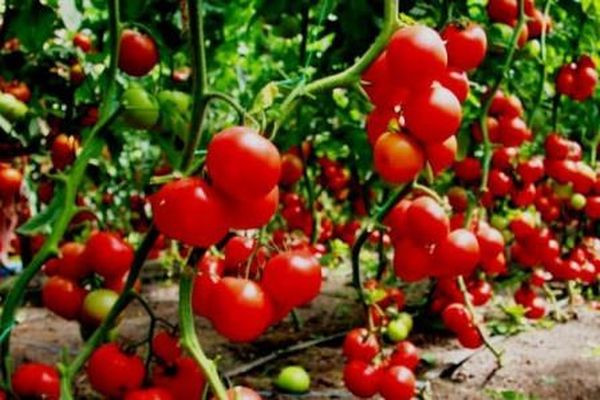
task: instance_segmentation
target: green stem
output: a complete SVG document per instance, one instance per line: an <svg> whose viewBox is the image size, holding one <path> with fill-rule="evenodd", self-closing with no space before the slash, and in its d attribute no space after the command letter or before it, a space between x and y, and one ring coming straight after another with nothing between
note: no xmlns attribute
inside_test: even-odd
<svg viewBox="0 0 600 400"><path fill-rule="evenodd" d="M483 172L480 190L484 193L488 188L488 180L491 162L492 152L492 145L489 138L489 134L487 124L487 120L494 95L500 87L508 72L512 65L521 32L525 24L524 0L519 0L519 15L517 24L513 32L511 40L511 44L509 48L502 68L494 84L491 88L485 101L482 108L483 111L480 117L480 126L483 138Z"/></svg>
<svg viewBox="0 0 600 400"><path fill-rule="evenodd" d="M249 120L253 124L260 130L260 124L252 115L247 112L245 108L240 105L235 99L228 95L224 93L220 92L209 92L204 95L210 103L211 100L220 100L230 105L239 115L243 119Z"/></svg>
<svg viewBox="0 0 600 400"><path fill-rule="evenodd" d="M281 126L287 119L297 105L300 98L329 90L338 87L350 86L360 81L361 75L382 52L388 44L390 38L399 25L398 16L398 4L399 0L385 0L384 5L384 20L382 28L379 34L369 49L351 66L345 70L336 74L321 78L305 85L303 83L296 87L287 97L282 104L280 113L278 118L274 123L271 137L274 138Z"/></svg>
<svg viewBox="0 0 600 400"><path fill-rule="evenodd" d="M116 99L118 87L118 82L116 78L117 74L120 43L121 32L120 15L120 0L108 0L109 22L109 42L110 54L109 67L107 73L107 85L103 94L104 101L99 108L99 116L107 115L109 109L114 107L114 104L112 100Z"/></svg>
<svg viewBox="0 0 600 400"><path fill-rule="evenodd" d="M547 48L546 44L547 40L547 29L542 29L540 43L541 41L540 76L540 80L535 97L535 101L526 124L530 127L537 111L543 102L544 86L548 77L547 62ZM548 18L552 1L553 0L546 0L544 7L543 15L544 21Z"/></svg>

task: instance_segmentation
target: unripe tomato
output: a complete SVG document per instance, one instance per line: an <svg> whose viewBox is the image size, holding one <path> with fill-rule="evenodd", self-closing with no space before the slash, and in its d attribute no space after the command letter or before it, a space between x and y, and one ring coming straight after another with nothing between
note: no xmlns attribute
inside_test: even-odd
<svg viewBox="0 0 600 400"><path fill-rule="evenodd" d="M382 375L379 392L385 400L409 400L413 398L416 387L416 380L412 371L406 367L400 366L393 366L385 371Z"/></svg>
<svg viewBox="0 0 600 400"><path fill-rule="evenodd" d="M53 166L58 170L63 170L74 162L77 150L79 147L79 141L73 136L69 136L65 134L60 134L53 140L51 148L51 158Z"/></svg>
<svg viewBox="0 0 600 400"><path fill-rule="evenodd" d="M80 315L84 300L86 296L86 291L76 283L66 278L55 276L49 279L44 285L42 289L42 300L45 307L56 314L68 320L76 320Z"/></svg>
<svg viewBox="0 0 600 400"><path fill-rule="evenodd" d="M191 357L184 356L176 359L174 364L169 366L157 365L154 369L152 379L154 385L167 391L173 400L201 399L206 385L206 380L197 362Z"/></svg>
<svg viewBox="0 0 600 400"><path fill-rule="evenodd" d="M343 353L348 361L359 360L369 363L380 353L381 349L377 336L371 333L366 328L355 328L346 335L343 345Z"/></svg>
<svg viewBox="0 0 600 400"><path fill-rule="evenodd" d="M410 235L414 242L424 245L435 244L445 239L449 232L449 219L445 211L442 206L438 204L435 200L428 196L421 196L413 201L407 212L407 221L410 227Z"/></svg>
<svg viewBox="0 0 600 400"><path fill-rule="evenodd" d="M409 336L410 332L407 325L405 324L403 320L399 319L395 319L390 321L385 330L386 335L388 339L392 342L396 343L405 340Z"/></svg>
<svg viewBox="0 0 600 400"><path fill-rule="evenodd" d="M142 87L138 85L130 85L124 93L123 92L122 100L124 107L123 117L130 126L137 129L149 129L155 126L159 118L159 108L157 100Z"/></svg>
<svg viewBox="0 0 600 400"><path fill-rule="evenodd" d="M98 347L92 354L88 362L87 369L87 375L92 388L101 394L108 397L121 398L130 390L140 388L144 379L145 371L144 364L141 358L135 355L131 355L124 353L115 343L109 343Z"/></svg>
<svg viewBox="0 0 600 400"><path fill-rule="evenodd" d="M310 389L310 376L302 366L288 366L281 370L275 381L275 386L284 391L290 393L300 394L308 392Z"/></svg>
<svg viewBox="0 0 600 400"><path fill-rule="evenodd" d="M216 134L209 143L206 163L207 163L208 172L215 186L232 197L241 200L249 200L263 197L272 191L279 181L281 168L281 159L277 148L268 140L260 135L251 128L238 126L226 129Z"/></svg>
<svg viewBox="0 0 600 400"><path fill-rule="evenodd" d="M145 388L143 389L137 389L130 391L125 395L124 400L175 400L167 390L160 388Z"/></svg>
<svg viewBox="0 0 600 400"><path fill-rule="evenodd" d="M185 114L189 112L191 106L192 100L191 96L187 93L181 91L171 90L161 90L156 97L159 103L162 110L168 112L176 111L181 114Z"/></svg>
<svg viewBox="0 0 600 400"><path fill-rule="evenodd" d="M398 184L412 181L420 172L424 166L425 158L423 150L417 142L409 136L405 134L388 132L381 136L376 142L373 155L374 159L374 167L378 174L387 182L393 184Z"/></svg>
<svg viewBox="0 0 600 400"><path fill-rule="evenodd" d="M487 50L487 39L486 34L483 28L477 24L473 23L469 23L468 25L463 27L458 24L451 24L445 27L441 34L442 39L445 41L446 48L448 55L448 65L463 71L468 71L476 68L480 65L484 58Z"/></svg>
<svg viewBox="0 0 600 400"><path fill-rule="evenodd" d="M86 244L85 249L81 256L86 264L96 273L107 279L119 277L126 273L130 269L134 256L134 250L129 244L113 233L107 232L96 232L91 235Z"/></svg>
<svg viewBox="0 0 600 400"><path fill-rule="evenodd" d="M28 111L28 107L25 103L21 101L11 94L5 93L0 93L0 114L6 118L11 121L15 121L23 119L26 115Z"/></svg>
<svg viewBox="0 0 600 400"><path fill-rule="evenodd" d="M344 378L344 383L347 389L354 395L363 398L368 398L374 396L379 391L382 375L382 371L380 367L371 365L360 360L352 360L346 364L343 374Z"/></svg>
<svg viewBox="0 0 600 400"><path fill-rule="evenodd" d="M259 285L252 281L238 278L227 277L220 280L212 290L211 304L213 309L211 315L214 328L222 335L234 342L250 342L259 337L268 328L273 316L273 306L269 297ZM244 318L240 319L241 314Z"/></svg>
<svg viewBox="0 0 600 400"><path fill-rule="evenodd" d="M303 251L288 251L279 254L269 260L265 267L261 283L264 289L274 302L281 306L288 308L294 308L305 304L311 301L319 294L322 281L322 277L321 266L318 260L310 253Z"/></svg>
<svg viewBox="0 0 600 400"><path fill-rule="evenodd" d="M27 399L37 399L58 400L60 393L60 377L58 372L55 367L46 364L38 363L25 363L18 367L13 374L11 379L13 392L18 398Z"/></svg>
<svg viewBox="0 0 600 400"><path fill-rule="evenodd" d="M85 297L82 308L82 322L88 325L95 326L99 325L107 316L118 299L118 294L112 290L104 289L97 289L88 293Z"/></svg>
<svg viewBox="0 0 600 400"><path fill-rule="evenodd" d="M118 65L121 70L129 75L136 77L140 77L149 73L159 61L158 50L154 41L151 37L143 33L128 29L122 31L120 42Z"/></svg>

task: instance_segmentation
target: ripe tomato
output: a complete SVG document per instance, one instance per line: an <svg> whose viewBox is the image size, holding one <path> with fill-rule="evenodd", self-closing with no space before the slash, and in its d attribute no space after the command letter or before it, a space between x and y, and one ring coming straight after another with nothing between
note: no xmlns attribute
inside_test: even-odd
<svg viewBox="0 0 600 400"><path fill-rule="evenodd" d="M74 35L73 40L73 45L79 48L85 53L87 53L91 51L92 47L92 41L90 37L83 33L79 32Z"/></svg>
<svg viewBox="0 0 600 400"><path fill-rule="evenodd" d="M223 276L225 271L225 264L224 259L218 256L213 255L206 253L198 263L197 267L198 273L211 274L218 276Z"/></svg>
<svg viewBox="0 0 600 400"><path fill-rule="evenodd" d="M469 282L468 287L468 291L471 296L472 301L473 305L477 306L481 306L486 304L490 300L493 295L493 289L491 285L487 281L481 280L477 280Z"/></svg>
<svg viewBox="0 0 600 400"><path fill-rule="evenodd" d="M294 308L308 303L318 296L321 287L322 279L321 266L317 258L308 252L300 250L296 251L289 251L281 253L270 259L265 266L261 283L264 289L275 303L286 308Z"/></svg>
<svg viewBox="0 0 600 400"><path fill-rule="evenodd" d="M450 90L461 104L465 102L468 96L470 90L469 85L469 81L466 72L453 69L448 69L443 76L439 80L442 86Z"/></svg>
<svg viewBox="0 0 600 400"><path fill-rule="evenodd" d="M131 355L124 353L115 343L109 343L98 347L92 354L88 362L87 369L87 375L92 388L101 394L108 397L120 398L124 396L126 392L141 387L144 378L145 372L144 364L141 358L135 355Z"/></svg>
<svg viewBox="0 0 600 400"><path fill-rule="evenodd" d="M384 108L376 108L367 116L366 125L367 134L369 143L374 146L379 138L385 133L389 131L389 126L395 119L395 123L398 124L398 117L395 111Z"/></svg>
<svg viewBox="0 0 600 400"><path fill-rule="evenodd" d="M181 346L179 342L179 338L177 336L173 335L166 331L159 331L154 337L152 341L152 350L155 356L167 364L172 364L181 356L182 352Z"/></svg>
<svg viewBox="0 0 600 400"><path fill-rule="evenodd" d="M564 65L560 68L555 80L556 89L559 93L567 96L571 96L574 94L576 85L576 71L577 67L575 63L570 63Z"/></svg>
<svg viewBox="0 0 600 400"><path fill-rule="evenodd" d="M159 57L158 50L154 41L151 37L143 33L137 32L126 28L121 34L118 63L120 69L129 75L136 77L140 77L149 73L159 61Z"/></svg>
<svg viewBox="0 0 600 400"><path fill-rule="evenodd" d="M476 266L480 259L480 252L477 239L473 233L466 229L458 229L451 232L443 241L439 243L434 252L434 261L433 265L436 276L448 276L469 275Z"/></svg>
<svg viewBox="0 0 600 400"><path fill-rule="evenodd" d="M363 74L361 78L362 86L369 97L373 104L380 105L388 105L388 92L389 82L387 52L383 51L372 63Z"/></svg>
<svg viewBox="0 0 600 400"><path fill-rule="evenodd" d="M484 344L480 333L475 327L471 327L462 331L458 333L458 338L459 342L463 347L471 349L475 349L480 347Z"/></svg>
<svg viewBox="0 0 600 400"><path fill-rule="evenodd" d="M505 146L510 147L515 146L519 146L524 142L530 140L532 136L531 132L524 121L519 117L515 117L501 116L498 121L499 137L500 142Z"/></svg>
<svg viewBox="0 0 600 400"><path fill-rule="evenodd" d="M224 237L228 229L227 214L221 198L205 181L197 178L186 178L165 185L155 194L150 199L155 223L160 232L166 236L183 242L187 244L202 247L208 247L216 243Z"/></svg>
<svg viewBox="0 0 600 400"><path fill-rule="evenodd" d="M561 160L566 159L569 153L569 149L570 147L568 139L562 137L557 133L550 133L546 138L544 146L545 146L545 154L547 158L555 160Z"/></svg>
<svg viewBox="0 0 600 400"><path fill-rule="evenodd" d="M93 271L106 279L119 277L126 273L130 268L134 257L134 250L129 244L113 233L107 232L96 232L91 235L86 244L85 249L81 256L86 264L90 266Z"/></svg>
<svg viewBox="0 0 600 400"><path fill-rule="evenodd" d="M65 134L60 134L53 140L51 148L51 158L53 166L58 170L63 170L74 162L77 150L79 146L78 140L73 136L69 136Z"/></svg>
<svg viewBox="0 0 600 400"><path fill-rule="evenodd" d="M385 400L409 400L413 398L416 387L416 380L412 371L406 367L400 366L393 366L385 371L382 375L379 392Z"/></svg>
<svg viewBox="0 0 600 400"><path fill-rule="evenodd" d="M482 168L481 163L478 159L471 157L467 157L460 161L456 162L454 165L454 170L457 177L465 181L470 182L474 182L478 181L481 177L482 173Z"/></svg>
<svg viewBox="0 0 600 400"><path fill-rule="evenodd" d="M396 32L390 40L387 49L387 61L392 80L400 83L405 86L412 86L416 84L428 83L442 75L447 66L448 56L442 39L437 32L430 28L422 25L413 25L401 29Z"/></svg>
<svg viewBox="0 0 600 400"><path fill-rule="evenodd" d="M106 289L96 289L87 294L83 302L81 320L82 318L82 323L93 326L99 325L106 317L117 300L118 294L112 290Z"/></svg>
<svg viewBox="0 0 600 400"><path fill-rule="evenodd" d="M500 140L500 133L499 128L498 119L492 116L488 116L486 120L488 139L493 143L498 143ZM483 142L483 134L481 130L481 124L477 119L471 126L471 132L474 138L479 142Z"/></svg>
<svg viewBox="0 0 600 400"><path fill-rule="evenodd" d="M253 239L240 236L234 236L228 241L223 249L225 257L224 261L226 269L235 269L242 263L246 262L251 255L255 246L255 242Z"/></svg>
<svg viewBox="0 0 600 400"><path fill-rule="evenodd" d="M425 158L423 150L417 142L406 134L389 132L382 135L376 142L373 155L374 159L374 167L383 180L389 183L396 184L404 183L412 181L420 172L424 166Z"/></svg>
<svg viewBox="0 0 600 400"><path fill-rule="evenodd" d="M545 17L544 13L538 9L533 9L530 18L527 23L529 38L533 39L541 37L543 31L548 34L552 26L552 20L550 16Z"/></svg>
<svg viewBox="0 0 600 400"><path fill-rule="evenodd" d="M487 11L489 16L492 21L496 22L500 22L509 25L514 26L515 23L518 16L518 5L517 0L489 0L487 7Z"/></svg>
<svg viewBox="0 0 600 400"><path fill-rule="evenodd" d="M26 104L31 98L31 92L27 84L23 82L13 81L4 88L4 92L13 96L17 99Z"/></svg>
<svg viewBox="0 0 600 400"><path fill-rule="evenodd" d="M201 399L206 383L204 376L197 362L192 357L178 357L173 366L167 366L157 365L153 372L153 382L156 387L164 389L170 393L172 400Z"/></svg>
<svg viewBox="0 0 600 400"><path fill-rule="evenodd" d="M592 219L600 219L600 196L591 196L587 198L587 200L585 208L585 212L588 217Z"/></svg>
<svg viewBox="0 0 600 400"><path fill-rule="evenodd" d="M175 400L167 390L160 388L153 388L138 389L130 391L125 395L124 400Z"/></svg>
<svg viewBox="0 0 600 400"><path fill-rule="evenodd" d="M500 253L504 250L505 242L501 232L484 222L479 222L477 232L476 230L476 235L480 250L481 258L483 260L487 260L495 258Z"/></svg>
<svg viewBox="0 0 600 400"><path fill-rule="evenodd" d="M435 175L438 174L452 165L455 160L458 148L458 144L456 136L451 136L443 142L438 142L427 144L425 149L427 158Z"/></svg>
<svg viewBox="0 0 600 400"><path fill-rule="evenodd" d="M263 289L255 282L245 279L227 277L220 280L212 290L211 299L211 315L214 328L222 335L234 342L249 342L255 340L268 328L273 316L273 307L270 299Z"/></svg>
<svg viewBox="0 0 600 400"><path fill-rule="evenodd" d="M532 157L529 161L521 162L517 167L517 173L525 184L534 183L541 179L544 175L544 163L542 157Z"/></svg>
<svg viewBox="0 0 600 400"><path fill-rule="evenodd" d="M432 262L432 257L428 248L424 246L417 244L410 238L403 238L396 242L394 250L394 270L396 275L404 281L413 282L424 279L431 274Z"/></svg>
<svg viewBox="0 0 600 400"><path fill-rule="evenodd" d="M407 211L407 222L410 227L410 235L414 242L424 245L435 244L441 241L448 235L449 229L449 219L442 206L438 204L435 200L427 196L421 196L414 200Z"/></svg>
<svg viewBox="0 0 600 400"><path fill-rule="evenodd" d="M391 356L390 361L390 366L403 366L410 369L414 371L420 361L419 351L416 346L409 341L402 341L397 343Z"/></svg>
<svg viewBox="0 0 600 400"><path fill-rule="evenodd" d="M158 103L155 97L150 94L140 85L133 84L128 87L123 94L122 99L124 108L123 117L126 122L133 128L146 130L155 126L159 119L160 111Z"/></svg>
<svg viewBox="0 0 600 400"><path fill-rule="evenodd" d="M77 281L91 274L92 272L90 266L87 264L83 255L85 248L83 244L72 242L67 242L60 247L59 252L59 257L56 261L56 273L62 277Z"/></svg>
<svg viewBox="0 0 600 400"><path fill-rule="evenodd" d="M395 205L384 219L384 223L391 229L391 233L392 237L397 239L402 237L406 235L409 231L409 227L407 224L406 213L412 202L407 199L403 199Z"/></svg>
<svg viewBox="0 0 600 400"><path fill-rule="evenodd" d="M55 276L49 279L44 285L42 289L42 300L45 307L56 314L68 320L74 320L79 317L86 295L86 291L76 283L66 278Z"/></svg>
<svg viewBox="0 0 600 400"><path fill-rule="evenodd" d="M377 336L371 333L366 328L356 328L348 333L345 338L343 345L343 353L348 361L359 360L369 364L380 352L381 348Z"/></svg>
<svg viewBox="0 0 600 400"><path fill-rule="evenodd" d="M304 166L301 158L294 154L290 153L287 153L282 156L281 161L281 174L280 178L279 183L284 186L291 186L298 182L302 178Z"/></svg>
<svg viewBox="0 0 600 400"><path fill-rule="evenodd" d="M274 214L276 213L279 202L279 188L275 185L270 192L263 196L256 198L245 200L240 200L226 195L220 196L227 214L227 223L234 229L252 229L259 228L269 223Z"/></svg>
<svg viewBox="0 0 600 400"><path fill-rule="evenodd" d="M382 375L382 371L380 367L372 365L360 360L352 360L346 364L343 374L344 382L347 389L354 395L363 398L368 398L374 396L379 391Z"/></svg>
<svg viewBox="0 0 600 400"><path fill-rule="evenodd" d="M429 87L412 93L405 105L403 110L407 128L416 138L427 143L436 142L441 142L457 132L462 119L462 111L460 103L454 94L449 90L438 84L434 84Z"/></svg>
<svg viewBox="0 0 600 400"><path fill-rule="evenodd" d="M502 197L508 195L513 187L513 184L510 176L501 171L497 169L492 169L489 174L489 180L488 184L489 190L492 195L496 197Z"/></svg>
<svg viewBox="0 0 600 400"><path fill-rule="evenodd" d="M277 148L268 140L249 127L238 126L226 129L216 134L209 143L206 162L208 171L214 185L227 194L239 200L250 200L263 197L272 191L279 181L281 169L281 159Z"/></svg>
<svg viewBox="0 0 600 400"><path fill-rule="evenodd" d="M471 329L473 322L472 316L464 305L460 303L453 303L444 308L442 315L442 319L445 326L452 331L456 333L460 333L466 330Z"/></svg>
<svg viewBox="0 0 600 400"><path fill-rule="evenodd" d="M195 314L206 318L211 319L211 313L213 309L211 300L213 291L217 284L221 279L219 275L208 273L199 272L194 279L192 294L192 307Z"/></svg>
<svg viewBox="0 0 600 400"><path fill-rule="evenodd" d="M23 180L23 177L20 171L14 168L10 167L0 167L0 199L4 200L9 202L13 200L20 192Z"/></svg>
<svg viewBox="0 0 600 400"><path fill-rule="evenodd" d="M445 41L448 58L448 65L462 71L469 71L478 67L484 59L487 49L487 39L486 34L483 28L476 23L470 23L464 27L457 24L451 24L445 27L441 34L442 39Z"/></svg>
<svg viewBox="0 0 600 400"><path fill-rule="evenodd" d="M11 379L13 392L19 398L25 399L28 398L37 399L58 400L60 393L60 379L59 374L55 367L46 364L38 363L25 363L18 367L13 374Z"/></svg>

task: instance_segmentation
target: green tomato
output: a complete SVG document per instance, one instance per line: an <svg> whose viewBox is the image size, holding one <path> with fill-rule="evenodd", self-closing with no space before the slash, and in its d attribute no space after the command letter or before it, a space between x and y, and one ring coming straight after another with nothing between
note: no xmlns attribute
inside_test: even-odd
<svg viewBox="0 0 600 400"><path fill-rule="evenodd" d="M275 386L281 390L290 393L302 394L309 391L311 381L309 375L303 367L299 366L289 366L282 369L275 381Z"/></svg>
<svg viewBox="0 0 600 400"><path fill-rule="evenodd" d="M28 111L28 106L10 94L0 93L0 114L9 120L13 121L23 119Z"/></svg>
<svg viewBox="0 0 600 400"><path fill-rule="evenodd" d="M488 41L490 44L490 48L494 50L499 51L506 49L508 46L513 34L513 28L505 24L499 23L493 23L488 31Z"/></svg>
<svg viewBox="0 0 600 400"><path fill-rule="evenodd" d="M122 99L125 110L123 114L124 120L132 127L138 129L149 129L156 125L160 114L158 103L155 98L141 87L137 85L131 85L124 93Z"/></svg>
<svg viewBox="0 0 600 400"><path fill-rule="evenodd" d="M558 184L554 186L554 191L558 198L562 199L560 200L565 200L570 199L573 194L573 189L571 185L570 184L560 185Z"/></svg>
<svg viewBox="0 0 600 400"><path fill-rule="evenodd" d="M403 321L406 326L407 326L408 332L412 331L413 327L413 320L412 316L408 313L404 312L401 312L395 319Z"/></svg>
<svg viewBox="0 0 600 400"><path fill-rule="evenodd" d="M118 294L112 290L106 289L96 289L87 294L83 303L83 321L92 325L99 325L106 317L117 300L118 298Z"/></svg>
<svg viewBox="0 0 600 400"><path fill-rule="evenodd" d="M537 40L529 40L526 44L523 49L524 54L528 57L534 59L538 57L540 55L541 51L541 45L539 41Z"/></svg>
<svg viewBox="0 0 600 400"><path fill-rule="evenodd" d="M586 207L587 201L587 200L585 196L579 193L574 193L570 200L570 202L571 206L576 210L581 210Z"/></svg>
<svg viewBox="0 0 600 400"><path fill-rule="evenodd" d="M190 95L184 92L179 91L167 90L163 90L158 93L157 99L161 107L161 109L170 111L173 110L177 111L182 114L189 112L191 105L192 100Z"/></svg>
<svg viewBox="0 0 600 400"><path fill-rule="evenodd" d="M386 329L386 334L389 339L393 342L399 342L406 339L409 335L410 331L409 327L404 320L400 319L395 319L389 323Z"/></svg>
<svg viewBox="0 0 600 400"><path fill-rule="evenodd" d="M491 217L491 221L490 222L493 227L499 230L502 230L507 228L509 223L507 218L503 216L495 214Z"/></svg>

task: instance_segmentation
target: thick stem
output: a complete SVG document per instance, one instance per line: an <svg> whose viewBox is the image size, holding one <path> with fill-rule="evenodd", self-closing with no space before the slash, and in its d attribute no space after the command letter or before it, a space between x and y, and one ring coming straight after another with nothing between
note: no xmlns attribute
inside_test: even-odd
<svg viewBox="0 0 600 400"><path fill-rule="evenodd" d="M492 152L492 145L489 138L489 134L487 124L487 120L494 95L500 87L512 65L521 32L525 24L524 0L519 0L519 15L517 24L513 32L510 45L502 68L494 84L489 91L486 99L482 107L482 113L479 121L483 139L483 172L480 190L484 193L488 188L488 180L491 162Z"/></svg>

